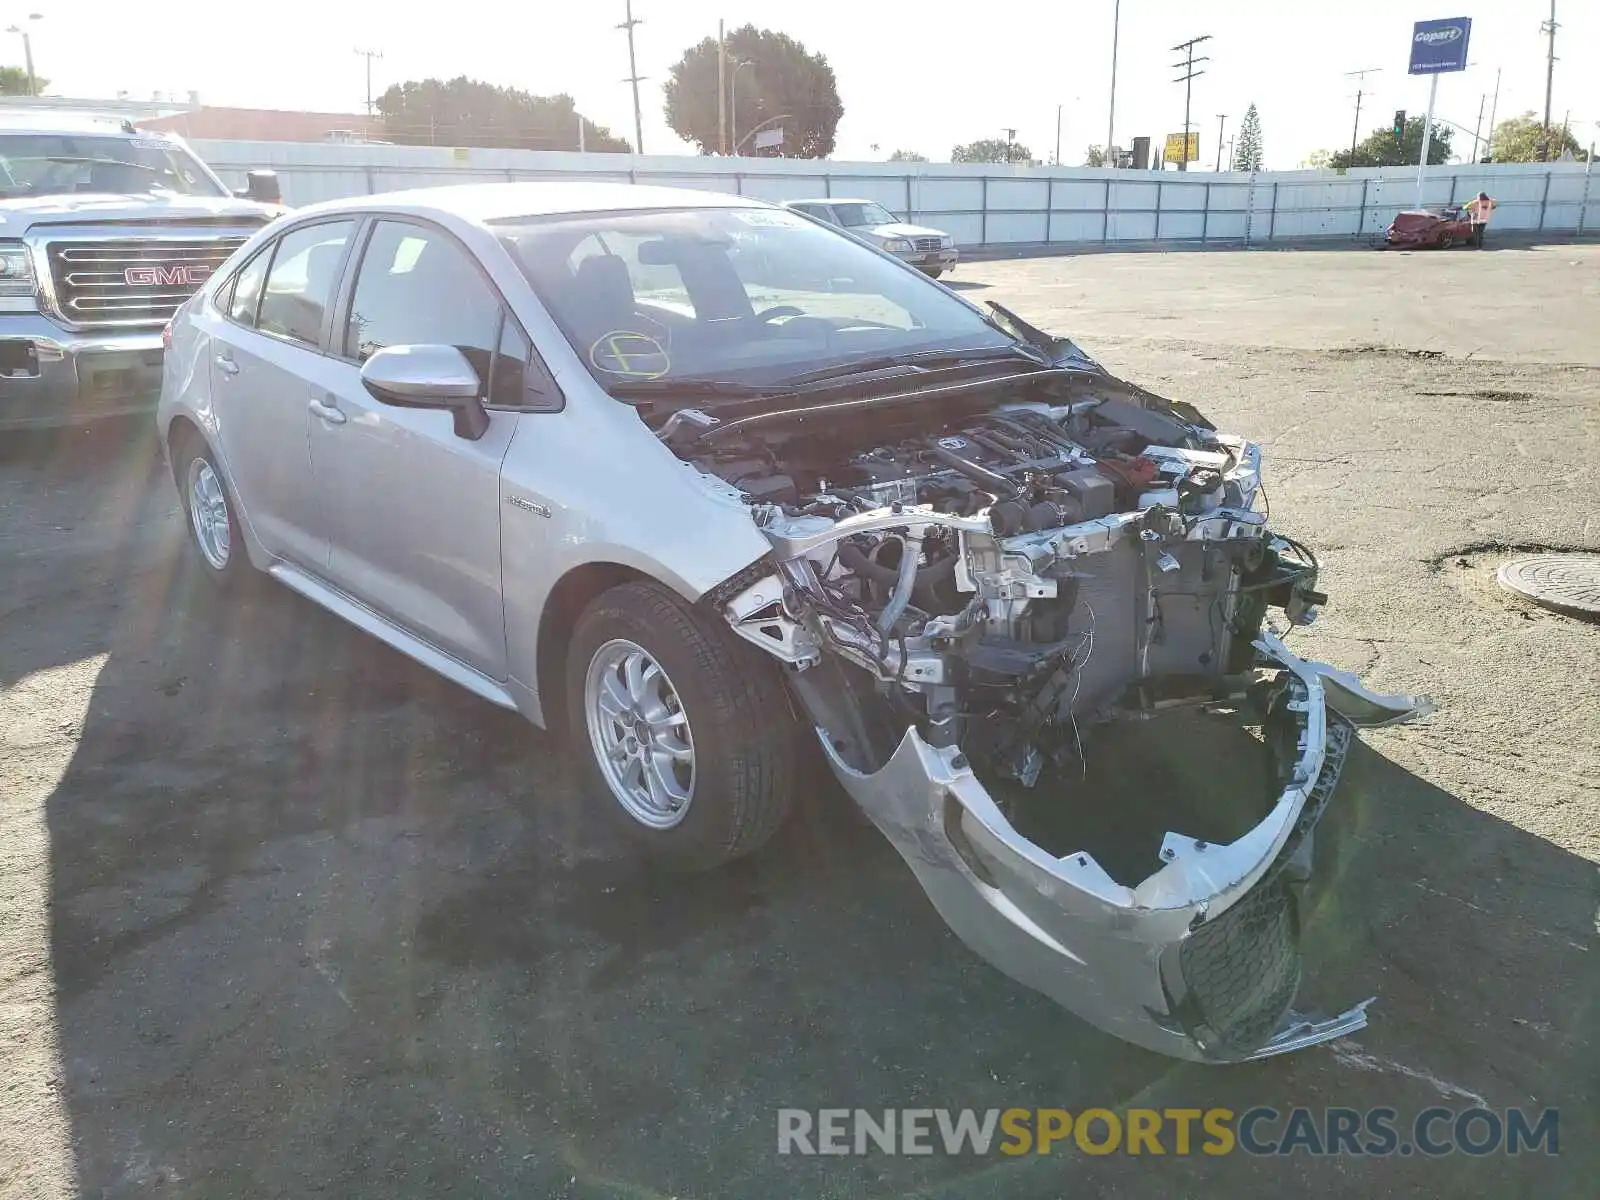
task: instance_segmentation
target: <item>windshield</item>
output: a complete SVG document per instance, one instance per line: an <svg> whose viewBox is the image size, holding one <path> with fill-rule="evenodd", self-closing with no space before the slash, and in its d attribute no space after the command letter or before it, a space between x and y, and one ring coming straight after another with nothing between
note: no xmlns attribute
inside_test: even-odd
<svg viewBox="0 0 1600 1200"><path fill-rule="evenodd" d="M896 223L897 219L883 207L875 203L849 202L833 202L832 207L838 218L839 223L847 227L868 227Z"/></svg>
<svg viewBox="0 0 1600 1200"><path fill-rule="evenodd" d="M504 237L535 290L595 378L605 387L651 379L717 380L768 386L786 383L822 368L888 355L949 350L992 352L1017 345L972 308L921 275L852 240L791 212L758 207L631 212L504 222Z"/></svg>
<svg viewBox="0 0 1600 1200"><path fill-rule="evenodd" d="M68 134L0 134L0 199L90 193L140 194L159 192L205 196L227 195L182 147L161 139Z"/></svg>

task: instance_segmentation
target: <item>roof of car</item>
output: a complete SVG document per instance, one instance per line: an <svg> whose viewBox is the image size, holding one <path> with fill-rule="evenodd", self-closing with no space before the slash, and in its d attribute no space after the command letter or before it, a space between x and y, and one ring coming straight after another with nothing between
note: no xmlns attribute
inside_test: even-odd
<svg viewBox="0 0 1600 1200"><path fill-rule="evenodd" d="M875 202L864 198L852 197L832 196L828 197L806 198L784 201L786 206L805 204L820 204L824 205L839 204L866 204Z"/></svg>
<svg viewBox="0 0 1600 1200"><path fill-rule="evenodd" d="M763 207L765 202L724 192L620 183L555 181L477 184L416 189L349 198L308 206L298 212L374 208L424 213L447 213L478 222L495 222L520 217L671 208L738 207Z"/></svg>
<svg viewBox="0 0 1600 1200"><path fill-rule="evenodd" d="M126 119L115 115L18 108L0 108L0 132L83 134L93 133L105 136L133 136L137 133Z"/></svg>

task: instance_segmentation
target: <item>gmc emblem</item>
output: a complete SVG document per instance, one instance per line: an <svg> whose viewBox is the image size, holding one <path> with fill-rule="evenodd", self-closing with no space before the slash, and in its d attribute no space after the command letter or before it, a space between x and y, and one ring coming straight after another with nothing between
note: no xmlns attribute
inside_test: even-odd
<svg viewBox="0 0 1600 1200"><path fill-rule="evenodd" d="M154 264L128 267L124 271L124 279L127 285L135 287L150 286L198 286L206 281L212 272L212 267L207 265L165 264Z"/></svg>

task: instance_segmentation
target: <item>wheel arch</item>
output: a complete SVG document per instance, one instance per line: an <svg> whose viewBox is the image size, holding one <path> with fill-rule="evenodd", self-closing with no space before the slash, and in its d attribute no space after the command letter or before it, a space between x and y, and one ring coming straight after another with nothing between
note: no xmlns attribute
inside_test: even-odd
<svg viewBox="0 0 1600 1200"><path fill-rule="evenodd" d="M554 585L541 611L536 643L536 683L543 724L551 730L564 730L567 726L564 680L570 636L579 616L596 597L619 584L637 581L654 582L670 588L670 584L638 568L611 561L595 561L580 564L568 570Z"/></svg>
<svg viewBox="0 0 1600 1200"><path fill-rule="evenodd" d="M180 444L192 437L210 447L199 426L185 414L177 413L171 419L163 432L162 443L175 484L182 485L177 477L178 467L176 452Z"/></svg>

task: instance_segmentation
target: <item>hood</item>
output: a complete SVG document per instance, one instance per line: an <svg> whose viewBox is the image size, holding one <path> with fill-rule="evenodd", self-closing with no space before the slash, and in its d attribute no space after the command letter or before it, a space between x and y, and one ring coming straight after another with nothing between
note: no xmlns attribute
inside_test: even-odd
<svg viewBox="0 0 1600 1200"><path fill-rule="evenodd" d="M60 223L213 219L233 219L243 223L266 223L286 210L281 207L224 196L215 197L148 194L72 193L0 200L0 232L9 237L33 225Z"/></svg>
<svg viewBox="0 0 1600 1200"><path fill-rule="evenodd" d="M904 238L927 237L943 237L948 236L939 230L902 222L894 222L870 227L862 231L878 237L899 237Z"/></svg>

